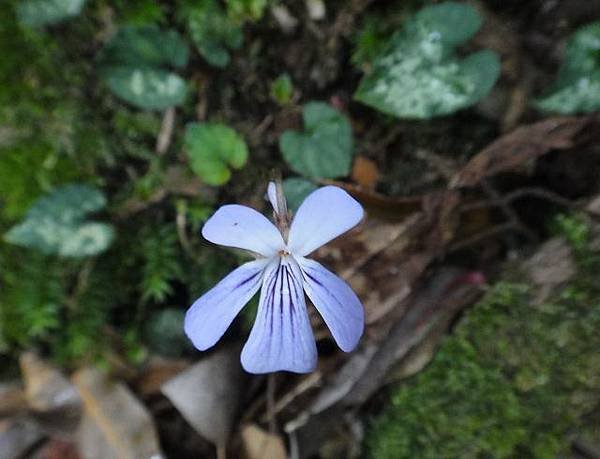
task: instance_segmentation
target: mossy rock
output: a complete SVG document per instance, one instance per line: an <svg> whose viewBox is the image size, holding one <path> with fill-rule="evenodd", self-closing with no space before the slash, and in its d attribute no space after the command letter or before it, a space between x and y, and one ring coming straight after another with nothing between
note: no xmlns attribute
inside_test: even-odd
<svg viewBox="0 0 600 459"><path fill-rule="evenodd" d="M600 433L600 419L594 413L600 412L600 333L600 288L595 278L600 262L600 254L574 247L578 270L575 276L558 290L554 290L541 304L536 304L537 286L506 281L499 282L465 316L443 344L431 364L421 373L393 389L390 404L379 417L372 422L366 443L369 457L380 459L391 458L553 458L568 450L573 439Z"/></svg>

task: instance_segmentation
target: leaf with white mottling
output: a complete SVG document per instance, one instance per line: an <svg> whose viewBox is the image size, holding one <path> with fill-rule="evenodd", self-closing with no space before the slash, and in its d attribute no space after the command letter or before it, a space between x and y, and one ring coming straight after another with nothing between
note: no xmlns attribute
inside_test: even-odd
<svg viewBox="0 0 600 459"><path fill-rule="evenodd" d="M32 27L38 27L59 22L77 16L81 11L87 0L22 0L17 6L17 16L22 24Z"/></svg>
<svg viewBox="0 0 600 459"><path fill-rule="evenodd" d="M481 18L471 6L453 2L446 2L424 8L408 21L400 32L393 36L387 47L374 63L372 72L363 78L354 96L359 101L385 113L402 118L426 119L449 114L474 104L489 92L499 77L500 65L497 54L489 50L480 51L461 59L455 55L455 47L472 37L481 25Z"/></svg>
<svg viewBox="0 0 600 459"><path fill-rule="evenodd" d="M85 217L88 213L97 211L105 207L106 199L100 191L87 185L72 184L58 188L49 195L38 199L28 212L24 221L10 229L4 238L8 242L33 249L46 254L54 254L67 257L82 257L94 255L102 252L108 248L114 236L114 229L108 224L84 221Z"/></svg>
<svg viewBox="0 0 600 459"><path fill-rule="evenodd" d="M127 26L121 28L117 33L105 46L101 52L100 59L101 74L107 85L116 96L137 107L150 110L163 110L170 107L181 105L185 100L187 93L187 84L181 77L168 68L184 68L188 60L188 49L186 43L175 30L164 31L155 26Z"/></svg>
<svg viewBox="0 0 600 459"><path fill-rule="evenodd" d="M564 59L553 87L547 95L536 102L537 107L545 111L567 114L598 111L600 107L600 22L596 22L581 28L570 37L567 46Z"/></svg>

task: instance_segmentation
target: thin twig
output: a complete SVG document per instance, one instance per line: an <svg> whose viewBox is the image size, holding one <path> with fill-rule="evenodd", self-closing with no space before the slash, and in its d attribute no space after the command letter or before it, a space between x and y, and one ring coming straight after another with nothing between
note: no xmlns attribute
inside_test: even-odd
<svg viewBox="0 0 600 459"><path fill-rule="evenodd" d="M270 373L267 378L267 390L266 394L267 408L267 416L269 428L269 432L272 434L276 434L277 430L276 417L275 409L276 377L276 373Z"/></svg>
<svg viewBox="0 0 600 459"><path fill-rule="evenodd" d="M187 221L185 209L178 209L176 217L176 227L179 240L184 252L188 254L192 259L196 259L196 255L193 250L186 231Z"/></svg>
<svg viewBox="0 0 600 459"><path fill-rule="evenodd" d="M538 237L531 229L524 225L516 212L512 207L510 202L505 202L498 205L505 216L513 225L516 229L520 228L521 232L532 242L538 242ZM502 201L501 195L491 184L488 180L483 179L481 182L482 189L493 199L498 201Z"/></svg>
<svg viewBox="0 0 600 459"><path fill-rule="evenodd" d="M551 191L541 188L523 188L507 194L498 199L490 199L479 201L461 206L460 212L467 212L473 210L484 208L501 206L519 199L527 197L534 197L548 201L567 208L580 208L581 206Z"/></svg>
<svg viewBox="0 0 600 459"><path fill-rule="evenodd" d="M165 154L168 150L171 143L172 138L174 130L175 122L175 118L176 112L174 107L169 107L164 113L160 130L157 139L155 149L157 154L161 156Z"/></svg>
<svg viewBox="0 0 600 459"><path fill-rule="evenodd" d="M76 309L78 301L82 294L86 291L89 281L90 275L92 271L95 264L95 259L91 258L85 262L82 268L79 272L77 276L77 281L72 293L66 301L67 306L72 310Z"/></svg>
<svg viewBox="0 0 600 459"><path fill-rule="evenodd" d="M277 414L281 412L286 408L299 396L321 383L323 376L321 372L314 372L305 378L284 395L284 396L275 403L273 409L274 414ZM262 418L261 421L267 421L268 414Z"/></svg>
<svg viewBox="0 0 600 459"><path fill-rule="evenodd" d="M479 233L471 237L466 238L453 244L447 249L446 253L452 253L477 244L486 239L511 230L520 232L521 228L515 226L514 222L506 222Z"/></svg>

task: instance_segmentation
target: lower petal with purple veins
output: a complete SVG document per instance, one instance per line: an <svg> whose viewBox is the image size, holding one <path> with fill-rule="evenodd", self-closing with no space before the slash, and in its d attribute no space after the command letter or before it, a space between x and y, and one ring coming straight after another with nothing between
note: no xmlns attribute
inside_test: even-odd
<svg viewBox="0 0 600 459"><path fill-rule="evenodd" d="M198 350L206 350L215 344L222 336L238 313L243 308L259 289L268 260L261 259L246 263L233 271L210 290L198 299L188 310L186 314L184 327L187 335Z"/></svg>
<svg viewBox="0 0 600 459"><path fill-rule="evenodd" d="M265 373L277 371L289 371L299 373L306 373L315 370L317 359L317 350L306 309L304 294L298 268L291 265L288 258L266 268L256 320L241 356L242 365L249 373Z"/></svg>
<svg viewBox="0 0 600 459"><path fill-rule="evenodd" d="M358 297L346 282L315 261L301 257L295 257L302 271L303 286L306 293L323 318L339 347L346 352L352 351L358 343L363 332L364 326L364 309Z"/></svg>

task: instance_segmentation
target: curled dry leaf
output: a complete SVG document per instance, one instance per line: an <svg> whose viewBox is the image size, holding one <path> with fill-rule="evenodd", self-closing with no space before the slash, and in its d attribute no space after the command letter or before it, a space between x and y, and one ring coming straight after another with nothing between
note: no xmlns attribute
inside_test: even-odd
<svg viewBox="0 0 600 459"><path fill-rule="evenodd" d="M239 358L239 348L235 346L221 348L212 354L163 384L161 390L196 431L215 445L224 446L227 442L233 430L239 407L240 398L244 383L244 374L241 368Z"/></svg>
<svg viewBox="0 0 600 459"><path fill-rule="evenodd" d="M499 138L473 157L467 164L452 180L450 185L454 188L475 186L484 178L517 168L526 162L543 155L553 150L562 150L570 148L576 143L575 138L590 121L589 117L558 117L548 119L529 125L523 126Z"/></svg>

